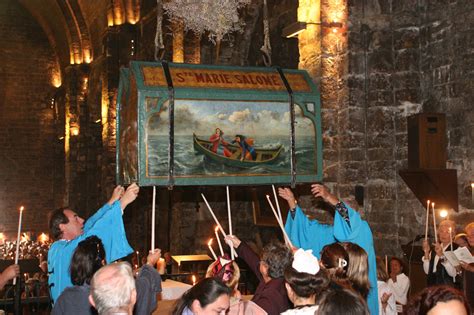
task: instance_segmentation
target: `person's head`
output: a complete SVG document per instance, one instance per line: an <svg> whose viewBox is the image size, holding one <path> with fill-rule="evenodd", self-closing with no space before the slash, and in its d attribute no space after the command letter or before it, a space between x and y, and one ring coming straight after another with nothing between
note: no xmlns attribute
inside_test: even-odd
<svg viewBox="0 0 474 315"><path fill-rule="evenodd" d="M76 285L90 284L91 279L95 272L103 266L105 262L105 251L101 240L96 236L90 236L79 243L75 250L71 260L70 271L72 283Z"/></svg>
<svg viewBox="0 0 474 315"><path fill-rule="evenodd" d="M266 245L263 249L262 258L260 264L260 271L264 277L268 277L272 279L283 278L286 267L291 263L292 255L288 248L282 243L274 241Z"/></svg>
<svg viewBox="0 0 474 315"><path fill-rule="evenodd" d="M343 288L336 288L338 289L333 289L324 294L319 304L319 308L315 313L315 315L368 315L370 314L366 303L360 295L351 290Z"/></svg>
<svg viewBox="0 0 474 315"><path fill-rule="evenodd" d="M377 271L377 279L384 282L388 280L389 278L389 276L386 270L385 262L381 257L377 257L376 259Z"/></svg>
<svg viewBox="0 0 474 315"><path fill-rule="evenodd" d="M188 308L193 314L206 315L225 314L225 311L230 307L230 297L231 289L221 281L215 278L205 278L199 282L186 292L183 295L176 305L175 309L173 311L173 315L181 315L184 309Z"/></svg>
<svg viewBox="0 0 474 315"><path fill-rule="evenodd" d="M413 297L408 303L405 309L405 315L442 315L446 314L453 315L466 315L470 314L470 307L468 302L462 292L449 286L434 286L426 288Z"/></svg>
<svg viewBox="0 0 474 315"><path fill-rule="evenodd" d="M439 241L445 245L449 244L456 233L456 225L454 221L450 220L444 220L439 223L439 225L437 230L438 238L439 236Z"/></svg>
<svg viewBox="0 0 474 315"><path fill-rule="evenodd" d="M465 233L459 233L454 237L453 242L460 247L469 247L469 243L468 241L467 234Z"/></svg>
<svg viewBox="0 0 474 315"><path fill-rule="evenodd" d="M244 136L237 134L236 136L235 134L234 141L235 142L239 143L244 140Z"/></svg>
<svg viewBox="0 0 474 315"><path fill-rule="evenodd" d="M223 135L223 133L221 129L220 128L216 128L215 130L215 134L219 135Z"/></svg>
<svg viewBox="0 0 474 315"><path fill-rule="evenodd" d="M370 288L370 284L368 276L368 256L364 249L356 244L348 242L341 243L341 244L349 255L349 262L347 274L348 278L352 284L353 288L363 296L361 297L367 298L368 292Z"/></svg>
<svg viewBox="0 0 474 315"><path fill-rule="evenodd" d="M349 258L348 254L342 245L338 243L333 243L323 247L320 257L321 257L320 262L321 266L327 270L331 280L338 282L338 281L347 279L347 273L349 262Z"/></svg>
<svg viewBox="0 0 474 315"><path fill-rule="evenodd" d="M465 230L468 242L471 247L474 247L474 222L470 222L465 228Z"/></svg>
<svg viewBox="0 0 474 315"><path fill-rule="evenodd" d="M125 262L120 262L107 265L99 269L92 278L91 283L89 301L97 310L100 315L105 314L107 315L120 312L126 312L131 315L136 299L136 294L135 281L133 275L131 266Z"/></svg>
<svg viewBox="0 0 474 315"><path fill-rule="evenodd" d="M404 269L404 265L402 260L397 257L391 257L390 261L389 262L389 269L390 273L393 273L397 275L403 273Z"/></svg>
<svg viewBox="0 0 474 315"><path fill-rule="evenodd" d="M240 269L235 261L228 259L228 257L220 257L209 266L206 273L206 278L217 278L225 284L231 289L233 290L237 289L238 284L240 279Z"/></svg>
<svg viewBox="0 0 474 315"><path fill-rule="evenodd" d="M311 250L306 251L299 249L294 255L293 261L291 265L287 267L284 274L286 283L285 285L287 290L288 296L290 300L293 304L298 305L298 301L301 300L313 299L312 303L314 303L317 297L322 291L328 287L329 283L329 279L325 270L320 268L317 258L313 256Z"/></svg>
<svg viewBox="0 0 474 315"><path fill-rule="evenodd" d="M50 214L49 223L49 227L53 238L57 240L62 239L71 240L82 234L83 232L84 219L80 217L73 211L67 208L60 208L55 210Z"/></svg>

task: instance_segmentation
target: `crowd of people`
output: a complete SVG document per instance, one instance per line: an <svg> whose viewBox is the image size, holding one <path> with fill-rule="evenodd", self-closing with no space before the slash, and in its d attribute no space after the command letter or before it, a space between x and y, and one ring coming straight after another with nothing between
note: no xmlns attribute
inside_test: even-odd
<svg viewBox="0 0 474 315"><path fill-rule="evenodd" d="M324 185L314 184L311 190L314 196L323 200L334 208L334 222L331 226L308 218L300 207L292 191L287 188L279 188L278 195L288 202L289 210L285 230L290 241L285 243L274 240L268 243L259 255L245 242L235 235L226 235L225 242L235 249L241 263L257 277L258 284L251 299L245 299L239 291L240 265L226 255L218 257L208 268L205 279L198 282L177 301L173 314L180 315L233 314L277 315L312 314L393 314L468 315L471 311L474 265L465 262L455 265L445 255L459 247L466 247L471 253L474 248L474 223L467 224L463 234L455 236L456 224L446 219L438 224L438 241L431 246L428 239L423 240L423 268L427 276L427 288L409 298L410 280L406 274L403 260L396 257L383 259L376 256L370 227L360 214L335 196ZM157 306L157 295L162 289L161 278L155 267L162 253L159 249L149 251L146 262L136 275L129 264L125 262L112 263L134 253L126 238L122 215L128 205L136 199L140 188L135 183L126 188L117 186L108 202L86 221L69 208L62 208L52 212L49 222L51 233L55 240L48 252L48 278L54 314L151 314ZM11 265L0 274L0 287L19 274L19 265Z"/></svg>

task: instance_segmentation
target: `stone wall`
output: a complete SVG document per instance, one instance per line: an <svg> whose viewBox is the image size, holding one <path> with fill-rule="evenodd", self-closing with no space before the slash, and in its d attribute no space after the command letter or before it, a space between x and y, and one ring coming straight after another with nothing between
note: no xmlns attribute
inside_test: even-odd
<svg viewBox="0 0 474 315"><path fill-rule="evenodd" d="M56 58L43 31L31 16L14 0L0 1L0 36L2 40L0 51L0 175L2 181L0 188L0 232L6 233L8 238L16 236L18 221L18 209L21 204L25 206L23 221L27 231L47 231L46 211L62 203L63 191L63 142L58 138L63 128L55 112L55 104L59 95L52 85L51 73L56 66Z"/></svg>
<svg viewBox="0 0 474 315"><path fill-rule="evenodd" d="M373 230L378 254L400 254L400 245L423 233L424 219L423 207L397 174L398 170L407 168L407 145L406 116L420 112L441 112L447 114L448 152L448 168L457 168L460 214L450 214L459 224L474 220L468 187L473 175L472 159L474 155L472 149L473 134L472 105L471 101L473 92L469 85L472 75L472 24L458 21L469 21L468 12L472 12L474 4L468 1L452 1L448 3L441 1L350 1L350 18L349 47L350 61L348 79L350 92L349 107L362 108L363 116L350 116L349 130L363 130L365 139L353 145L354 150L363 148L365 171L344 181L351 184L362 183L366 189L366 200L363 211Z"/></svg>

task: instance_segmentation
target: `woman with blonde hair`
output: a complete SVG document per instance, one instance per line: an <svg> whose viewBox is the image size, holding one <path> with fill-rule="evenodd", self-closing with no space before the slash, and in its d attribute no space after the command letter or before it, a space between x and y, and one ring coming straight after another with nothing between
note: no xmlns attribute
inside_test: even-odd
<svg viewBox="0 0 474 315"><path fill-rule="evenodd" d="M266 315L267 313L258 305L251 301L245 301L241 298L241 294L238 288L240 277L240 269L236 262L229 259L229 258L226 254L224 257L220 257L209 266L206 273L206 278L215 278L221 281L231 290L230 297L230 307L226 315L241 315L245 314Z"/></svg>
<svg viewBox="0 0 474 315"><path fill-rule="evenodd" d="M358 245L353 243L348 242L339 243L344 247L349 257L349 261L347 273L348 278L351 283L353 288L367 301L367 299L371 285L369 279L369 271L368 256L364 249Z"/></svg>

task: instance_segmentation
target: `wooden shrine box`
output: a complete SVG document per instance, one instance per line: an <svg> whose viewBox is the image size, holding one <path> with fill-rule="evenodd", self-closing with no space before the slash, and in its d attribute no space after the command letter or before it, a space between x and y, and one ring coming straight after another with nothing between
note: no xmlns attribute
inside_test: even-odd
<svg viewBox="0 0 474 315"><path fill-rule="evenodd" d="M141 186L205 185L234 185L306 182L320 181L322 177L322 148L320 94L306 71L281 69L180 64L133 61L129 68L121 70L117 107L117 182L123 184L137 182ZM253 147L255 154L243 156L239 139ZM223 132L220 143L216 138L217 128Z"/></svg>

